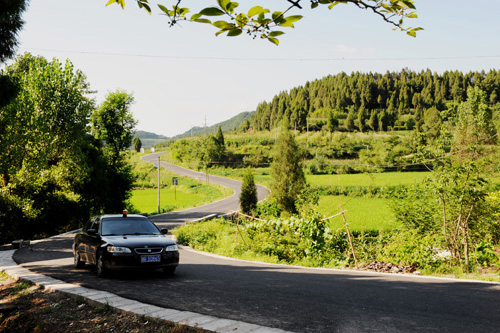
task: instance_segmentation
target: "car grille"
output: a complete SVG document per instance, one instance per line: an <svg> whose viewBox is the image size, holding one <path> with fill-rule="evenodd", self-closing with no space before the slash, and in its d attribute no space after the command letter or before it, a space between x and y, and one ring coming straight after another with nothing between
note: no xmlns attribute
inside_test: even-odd
<svg viewBox="0 0 500 333"><path fill-rule="evenodd" d="M157 254L162 252L164 248L160 247L145 247L143 248L136 248L134 249L137 254Z"/></svg>

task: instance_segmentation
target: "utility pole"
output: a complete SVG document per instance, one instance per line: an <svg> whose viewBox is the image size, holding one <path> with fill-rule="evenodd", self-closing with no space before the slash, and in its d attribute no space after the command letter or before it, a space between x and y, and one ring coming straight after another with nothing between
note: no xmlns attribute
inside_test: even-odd
<svg viewBox="0 0 500 333"><path fill-rule="evenodd" d="M158 156L158 214L160 214L160 156Z"/></svg>

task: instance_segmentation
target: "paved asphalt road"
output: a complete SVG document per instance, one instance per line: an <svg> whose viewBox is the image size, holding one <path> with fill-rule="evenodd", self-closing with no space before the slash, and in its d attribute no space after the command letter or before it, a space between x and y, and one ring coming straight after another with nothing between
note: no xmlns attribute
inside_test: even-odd
<svg viewBox="0 0 500 333"><path fill-rule="evenodd" d="M180 225L186 221L201 218L211 214L222 215L239 209L239 196L241 192L241 182L234 180L217 176L209 175L191 170L175 165L161 161L161 166L177 174L189 177L203 181L207 180L212 183L234 189L234 195L219 201L199 207L189 209L179 212L175 212L149 217L152 221L161 226L171 228ZM165 153L156 153L142 157L144 161L158 165L158 157ZM259 201L265 199L269 190L263 186L257 184L258 197Z"/></svg>
<svg viewBox="0 0 500 333"><path fill-rule="evenodd" d="M59 279L91 288L105 290L124 297L159 306L194 312L298 332L429 332L500 332L500 285L374 273L300 268L232 260L195 252L189 249L181 249L181 263L174 276L165 276L160 271L117 274L108 279L98 279L92 267L78 270L73 268L71 251L72 235L62 235L37 244L31 248L19 249L13 258L25 267L37 272ZM175 216L176 220L189 219L192 215L188 214L184 216ZM171 223L166 214L165 220L159 223Z"/></svg>

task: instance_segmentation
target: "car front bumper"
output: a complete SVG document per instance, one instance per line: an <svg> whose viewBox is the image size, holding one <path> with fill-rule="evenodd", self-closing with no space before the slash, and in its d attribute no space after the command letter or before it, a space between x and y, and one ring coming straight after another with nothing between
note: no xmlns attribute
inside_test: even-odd
<svg viewBox="0 0 500 333"><path fill-rule="evenodd" d="M160 256L160 261L154 262L141 262L141 257L145 255L133 254L115 254L106 252L103 257L104 265L107 269L115 270L122 269L142 269L147 268L156 269L166 267L178 266L179 262L179 251L169 251L156 255Z"/></svg>

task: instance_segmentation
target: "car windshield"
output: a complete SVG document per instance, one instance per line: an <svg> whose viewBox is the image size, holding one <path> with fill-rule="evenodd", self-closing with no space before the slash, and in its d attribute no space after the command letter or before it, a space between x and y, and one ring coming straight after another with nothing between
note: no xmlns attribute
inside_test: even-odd
<svg viewBox="0 0 500 333"><path fill-rule="evenodd" d="M103 219L101 223L102 233L100 233L104 236L119 235L161 235L161 233L156 227L153 223L146 219L122 218L111 218L107 219Z"/></svg>

